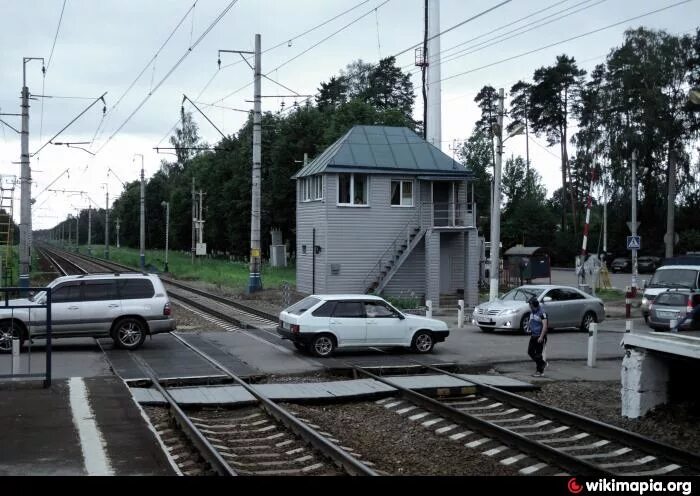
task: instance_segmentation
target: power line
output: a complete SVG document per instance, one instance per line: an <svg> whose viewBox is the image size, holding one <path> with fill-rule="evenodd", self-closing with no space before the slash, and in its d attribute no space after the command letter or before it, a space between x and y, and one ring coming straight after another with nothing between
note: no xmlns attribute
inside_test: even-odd
<svg viewBox="0 0 700 496"><path fill-rule="evenodd" d="M95 153L97 155L121 130L170 76L197 46L221 20L238 1L239 0L232 0L227 6L198 38L187 50L151 91L146 96L134 110Z"/></svg>
<svg viewBox="0 0 700 496"><path fill-rule="evenodd" d="M613 27L651 15L667 10L692 1L694 0L683 0L681 1L659 9L654 10L637 16L631 17L615 23L593 30L553 43L534 49L488 64L460 73L443 78L438 82L442 82L490 67L534 53L577 39L609 29Z"/></svg>
<svg viewBox="0 0 700 496"><path fill-rule="evenodd" d="M590 3L593 0L585 0L570 7L561 10L555 13L494 37L458 51L441 60L439 64L444 64L465 56L490 47L519 36L565 18L572 15L588 9L607 1L605 0L599 0L595 3L562 15L536 25L538 23L584 4ZM463 45L467 43L463 43L442 52L443 53Z"/></svg>
<svg viewBox="0 0 700 496"><path fill-rule="evenodd" d="M261 54L264 54L302 37L326 25L352 11L371 1L369 0L364 0L359 3L335 16L320 23L298 35L294 36L267 49L262 51ZM211 84L219 73L221 69L217 69L213 74L206 84L200 91L195 100L197 100L201 97ZM176 128L181 119L178 118L167 133L159 140L158 145L164 141ZM224 69L236 65L242 62L242 60L237 61L222 67ZM215 106L218 101L211 104L204 104L210 106ZM236 91L235 93L249 86L249 84L244 87Z"/></svg>
<svg viewBox="0 0 700 496"><path fill-rule="evenodd" d="M191 7L186 12L162 44L128 87L113 106L111 106L105 117L108 118L111 114L119 105L125 96L128 94L148 68L153 64L155 73L155 66L154 62L160 53L169 42L186 19L196 6L198 0L195 0ZM103 120L96 130L93 139L93 143L101 127L106 121Z"/></svg>
<svg viewBox="0 0 700 496"><path fill-rule="evenodd" d="M51 64L51 63L55 47L59 33L62 20L67 0L64 0L57 27L52 46L46 69L47 73L49 69Z"/></svg>

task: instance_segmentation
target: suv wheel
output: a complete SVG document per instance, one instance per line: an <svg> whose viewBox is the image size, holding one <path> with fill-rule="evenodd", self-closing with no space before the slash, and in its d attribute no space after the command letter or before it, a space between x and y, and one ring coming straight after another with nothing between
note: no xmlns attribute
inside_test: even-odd
<svg viewBox="0 0 700 496"><path fill-rule="evenodd" d="M19 337L20 343L20 348L22 347L25 337L21 327L14 322L10 321L0 322L0 353L10 353L12 350L12 340Z"/></svg>
<svg viewBox="0 0 700 496"><path fill-rule="evenodd" d="M113 339L117 347L129 350L134 350L141 346L145 340L146 334L146 328L143 322L134 318L125 318L118 321L114 328L113 335Z"/></svg>
<svg viewBox="0 0 700 496"><path fill-rule="evenodd" d="M328 335L321 335L316 337L315 337L311 343L310 349L312 353L316 356L321 357L326 357L330 356L335 348L335 342L332 336Z"/></svg>
<svg viewBox="0 0 700 496"><path fill-rule="evenodd" d="M428 331L422 330L424 331L420 331L414 336L411 348L414 352L421 353L427 353L431 352L433 348L435 343L432 334Z"/></svg>

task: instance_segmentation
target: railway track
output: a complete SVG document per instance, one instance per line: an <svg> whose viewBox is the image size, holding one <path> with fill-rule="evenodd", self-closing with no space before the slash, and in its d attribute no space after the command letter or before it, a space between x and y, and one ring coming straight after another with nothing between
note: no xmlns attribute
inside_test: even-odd
<svg viewBox="0 0 700 496"><path fill-rule="evenodd" d="M569 412L541 404L522 396L483 384L475 383L478 392L466 396L435 399L401 387L386 377L379 377L360 367L348 363L348 369L354 369L360 374L388 384L397 389L397 396L377 401L385 408L410 421L416 422L453 442L459 442L525 474L544 475L570 474L596 476L612 475L625 476L700 475L700 457L634 433ZM241 327L268 328L277 324L275 317L248 308L241 304L180 283L162 279L175 288L173 296L214 317ZM241 417L220 422L214 419L202 417L197 420L201 427L210 432L216 432L220 425L246 424L254 413L247 413ZM459 377L447 371L409 360L436 373ZM126 266L100 261L95 263L106 268L125 270Z"/></svg>
<svg viewBox="0 0 700 496"><path fill-rule="evenodd" d="M477 393L462 396L435 399L402 387L385 377L379 377L359 367L354 367L359 373L398 388L398 396L376 402L398 415L413 421L420 422L422 426L470 448L477 449L484 455L496 459L502 464L517 467L520 474L553 475L572 474L594 476L683 476L700 474L700 456L611 425L543 404L499 388L469 380L477 389ZM464 380L457 375L429 365L427 369Z"/></svg>
<svg viewBox="0 0 700 496"><path fill-rule="evenodd" d="M207 475L216 474L225 476L250 475L284 476L297 475L378 475L369 462L362 461L357 453L351 452L339 446L339 442L329 434L316 431L306 423L298 419L283 407L260 394L256 388L241 379L211 357L178 336L173 335L186 346L210 362L255 398L255 404L238 407L191 411L184 410L160 383L154 371L141 357L133 355L145 374L150 378L152 387L158 391L168 405L164 408L148 408L155 429L181 474L186 475Z"/></svg>

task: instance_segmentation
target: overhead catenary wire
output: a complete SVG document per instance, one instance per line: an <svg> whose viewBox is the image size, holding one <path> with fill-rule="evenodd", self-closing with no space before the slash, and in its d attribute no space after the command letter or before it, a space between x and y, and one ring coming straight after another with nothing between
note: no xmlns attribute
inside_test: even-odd
<svg viewBox="0 0 700 496"><path fill-rule="evenodd" d="M692 1L694 0L682 0L682 1L632 17L590 31L552 43L509 57L463 72L442 78L439 82L443 82L449 80L459 77L490 67L519 58L571 41L588 36L623 24L632 21L670 9Z"/></svg>
<svg viewBox="0 0 700 496"><path fill-rule="evenodd" d="M232 0L211 23L207 28L187 50L163 77L153 89L138 105L95 153L96 155L100 153L134 116L180 65L197 46L221 20L239 0Z"/></svg>
<svg viewBox="0 0 700 496"><path fill-rule="evenodd" d="M150 66L154 64L154 71L153 75L155 74L155 65L154 63L158 56L170 41L195 7L198 1L196 0L185 13L177 24L171 31L169 35L149 60L127 88L117 100L115 104L108 110L106 118L117 108L124 98L133 88ZM95 137L104 123L103 121L95 132ZM153 76L151 80L151 90L148 92L152 92Z"/></svg>
<svg viewBox="0 0 700 496"><path fill-rule="evenodd" d="M486 49L503 42L517 37L555 22L603 3L608 0L599 0L591 5L587 5L571 12L569 12L558 17L553 17L573 8L589 3L594 0L585 0L572 6L540 19L476 44L451 54L440 60L441 65L445 64L476 52ZM457 47L462 46L464 43L456 46Z"/></svg>
<svg viewBox="0 0 700 496"><path fill-rule="evenodd" d="M288 44L289 41L294 41L322 27L347 14L369 2L371 0L363 0L354 6L312 27L301 33L290 38L284 38L286 40L260 52L263 54ZM216 78L221 69L225 69L243 62L240 60L226 65L215 71L205 85L199 92L195 100L199 100L204 93ZM175 129L180 121L179 117L171 127L159 141L158 145L168 138ZM213 104L202 104L206 106L216 106Z"/></svg>

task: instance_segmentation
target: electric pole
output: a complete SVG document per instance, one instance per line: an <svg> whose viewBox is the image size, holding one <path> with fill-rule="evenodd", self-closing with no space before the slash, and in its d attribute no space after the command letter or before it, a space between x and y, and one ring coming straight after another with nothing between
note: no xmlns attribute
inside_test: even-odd
<svg viewBox="0 0 700 496"><path fill-rule="evenodd" d="M631 228L630 226L632 237L636 238L638 226L637 223L637 184L636 171L637 151L636 149L632 151L631 163L632 175L632 185ZM638 271L637 248L632 248L632 290L633 296L636 296Z"/></svg>
<svg viewBox="0 0 700 496"><path fill-rule="evenodd" d="M120 248L119 232L120 230L120 220L118 217L116 220L116 247L119 248Z"/></svg>
<svg viewBox="0 0 700 496"><path fill-rule="evenodd" d="M31 254L31 233L32 229L31 212L31 174L29 148L29 92L26 82L26 62L33 60L42 60L42 71L46 72L43 65L45 59L38 57L24 57L23 62L23 77L21 109L21 174L20 178L21 186L20 229L19 272L19 286L25 288L30 286Z"/></svg>
<svg viewBox="0 0 700 496"><path fill-rule="evenodd" d="M196 214L195 189L195 179L193 176L192 181L191 199L192 205L192 218L191 241L191 263L194 264L195 252L195 238Z"/></svg>
<svg viewBox="0 0 700 496"><path fill-rule="evenodd" d="M675 238L675 227L674 216L676 189L675 181L676 177L675 166L677 155L674 150L669 152L668 192L667 203L667 229L665 237L664 235L665 247L665 257L669 258L673 257Z"/></svg>
<svg viewBox="0 0 700 496"><path fill-rule="evenodd" d="M490 255L491 261L489 279L490 277L490 285L489 300L493 301L498 297L500 266L500 211L501 189L501 166L503 147L503 135L504 91L502 87L499 91L498 101L497 128L495 135L497 142L494 171L493 197L492 201Z"/></svg>
<svg viewBox="0 0 700 496"><path fill-rule="evenodd" d="M92 205L88 204L88 237L87 246L88 254L92 256L91 243L91 206Z"/></svg>
<svg viewBox="0 0 700 496"><path fill-rule="evenodd" d="M109 259L109 203L108 184L105 184L106 192L105 216L105 242L104 255L105 259Z"/></svg>
<svg viewBox="0 0 700 496"><path fill-rule="evenodd" d="M261 271L260 220L261 172L261 35L256 33L255 40L254 94L253 145L252 197L250 270L248 292L252 293L262 289Z"/></svg>
<svg viewBox="0 0 700 496"><path fill-rule="evenodd" d="M145 271L145 186L144 163L144 158L143 154L134 154L134 157L141 156L140 188L140 267L142 271Z"/></svg>

